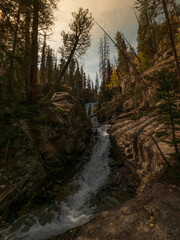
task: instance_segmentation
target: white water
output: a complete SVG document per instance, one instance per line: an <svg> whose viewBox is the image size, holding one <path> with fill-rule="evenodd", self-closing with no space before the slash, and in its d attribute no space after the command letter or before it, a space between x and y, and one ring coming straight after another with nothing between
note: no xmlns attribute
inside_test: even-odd
<svg viewBox="0 0 180 240"><path fill-rule="evenodd" d="M96 116L94 116L92 115L94 115L94 110L93 112L94 108L99 104L96 102L94 103L89 103L85 104L85 106L86 114L90 117L92 118L89 119L91 119L91 122L93 126L98 126L98 120ZM93 117L91 117L91 116L93 116Z"/></svg>
<svg viewBox="0 0 180 240"><path fill-rule="evenodd" d="M110 144L109 136L107 132L109 126L105 125L98 128L98 139L93 149L93 152L89 162L85 166L77 180L74 180L74 184L76 187L76 191L67 197L60 205L57 204L54 210L46 209L41 213L41 217L45 217L49 216L50 220L43 224L36 215L32 214L24 216L20 219L17 220L11 228L12 235L7 236L6 233L3 239L8 240L37 240L60 234L68 230L85 223L89 221L93 216L94 209L90 204L90 200L98 191L102 187L106 180L109 173L108 161L108 157ZM92 109L98 104L87 104L86 109L87 113L91 111L91 117L93 113ZM97 123L97 118L93 116L92 121ZM12 230L13 229L19 229L17 230Z"/></svg>

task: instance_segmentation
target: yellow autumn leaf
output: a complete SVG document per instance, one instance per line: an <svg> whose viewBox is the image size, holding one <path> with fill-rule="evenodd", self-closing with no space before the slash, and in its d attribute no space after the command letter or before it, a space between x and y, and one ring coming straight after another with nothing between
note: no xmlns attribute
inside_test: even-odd
<svg viewBox="0 0 180 240"><path fill-rule="evenodd" d="M112 223L109 224L110 226L114 224Z"/></svg>
<svg viewBox="0 0 180 240"><path fill-rule="evenodd" d="M151 222L150 227L154 227L154 224L152 223Z"/></svg>

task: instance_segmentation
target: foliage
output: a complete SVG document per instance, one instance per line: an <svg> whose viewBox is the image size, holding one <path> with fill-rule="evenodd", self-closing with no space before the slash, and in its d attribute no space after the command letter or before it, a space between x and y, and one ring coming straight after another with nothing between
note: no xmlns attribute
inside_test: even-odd
<svg viewBox="0 0 180 240"><path fill-rule="evenodd" d="M119 77L117 71L116 72L115 67L113 67L111 78L111 80L109 84L106 86L111 89L111 88L116 87L119 83Z"/></svg>
<svg viewBox="0 0 180 240"><path fill-rule="evenodd" d="M153 64L154 64L156 60L159 56L163 56L164 52L171 47L168 29L167 20L163 21L161 20L164 14L163 8L161 0L135 0L135 7L139 13L138 19L137 17L139 27L138 30L138 53L140 56L141 61L143 70L145 70ZM175 38L175 42L178 42L178 24L175 19L177 17L174 11L171 1L166 1L169 11L170 20L173 27L173 33ZM176 4L177 8L180 7Z"/></svg>
<svg viewBox="0 0 180 240"><path fill-rule="evenodd" d="M168 71L164 70L159 74L158 79L160 86L157 93L157 98L160 102L157 107L159 115L159 122L163 123L164 125L164 130L159 132L157 136L164 141L174 147L174 153L168 154L172 157L179 160L180 162L180 152L179 147L180 139L177 135L177 130L180 130L180 111L178 107L178 101L179 91L177 87L178 80L175 73L171 72L166 72Z"/></svg>
<svg viewBox="0 0 180 240"><path fill-rule="evenodd" d="M90 45L90 40L91 34L90 36L90 31L93 25L93 19L92 14L88 12L90 11L87 9L79 8L78 12L73 12L72 15L73 19L69 25L71 32L67 32L67 34L64 30L61 34L63 38L63 44L64 46L60 48L60 51L63 55L65 59L68 59L74 47L75 49L74 59L76 56L77 58L83 55L87 50Z"/></svg>
<svg viewBox="0 0 180 240"><path fill-rule="evenodd" d="M4 94L3 94L2 98L9 101L14 102L14 101L18 102L24 100L30 92L30 83L32 79L30 71L30 64L33 58L32 51L36 45L33 42L34 36L35 16L34 7L36 6L37 19L36 20L37 29L38 33L36 32L39 38L42 31L49 30L53 22L53 12L57 5L56 5L58 0L35 0L31 1L17 0L4 0L1 4L2 17L0 20L0 77L3 82L1 85L2 90Z"/></svg>

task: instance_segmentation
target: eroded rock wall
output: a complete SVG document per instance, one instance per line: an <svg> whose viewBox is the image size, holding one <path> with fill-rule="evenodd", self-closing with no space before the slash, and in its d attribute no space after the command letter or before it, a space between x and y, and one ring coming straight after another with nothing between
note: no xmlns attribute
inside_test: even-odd
<svg viewBox="0 0 180 240"><path fill-rule="evenodd" d="M142 192L146 187L150 183L157 181L163 174L167 166L166 162L164 160L162 155L153 139L154 138L158 144L163 154L167 157L169 153L173 152L173 148L169 145L161 141L156 137L156 133L162 129L163 125L158 124L156 115L151 114L143 117L138 120L132 120L132 117L127 118L120 115L118 119L112 124L110 134L114 148L115 157L117 162L123 162L123 169L119 171L123 174L121 174L120 183L123 179L126 183L126 184L137 189L138 194ZM174 160L171 160L170 164L174 164Z"/></svg>
<svg viewBox="0 0 180 240"><path fill-rule="evenodd" d="M11 123L6 132L7 134L1 135L0 140L0 213L1 219L4 219L20 206L37 196L41 190L42 185L46 179L52 180L64 174L64 172L78 164L79 156L83 151L88 141L91 126L83 108L77 100L68 93L57 93L52 97L51 104L43 107L34 115L27 118L25 117L18 120L12 120Z"/></svg>

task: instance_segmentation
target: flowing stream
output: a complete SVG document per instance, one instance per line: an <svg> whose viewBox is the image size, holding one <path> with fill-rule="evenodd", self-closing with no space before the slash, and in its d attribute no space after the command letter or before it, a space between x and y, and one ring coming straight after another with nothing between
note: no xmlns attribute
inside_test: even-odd
<svg viewBox="0 0 180 240"><path fill-rule="evenodd" d="M3 240L37 240L60 234L68 230L85 223L95 216L96 209L96 205L91 202L95 195L99 192L101 188L104 184L110 172L108 165L108 159L110 144L109 136L107 132L109 126L105 125L98 127L98 122L95 116L91 118L93 128L97 128L97 135L98 135L96 144L94 146L92 154L90 160L84 167L81 173L75 178L73 183L74 187L74 192L69 195L64 201L59 204L57 202L54 206L46 208L42 211L34 213L24 215L19 219L15 221L8 231L12 233L10 234L5 231ZM93 116L93 109L96 107L97 103L90 103L85 106L88 116Z"/></svg>

